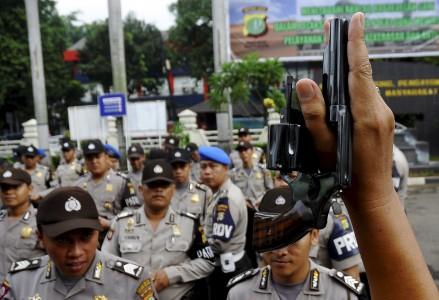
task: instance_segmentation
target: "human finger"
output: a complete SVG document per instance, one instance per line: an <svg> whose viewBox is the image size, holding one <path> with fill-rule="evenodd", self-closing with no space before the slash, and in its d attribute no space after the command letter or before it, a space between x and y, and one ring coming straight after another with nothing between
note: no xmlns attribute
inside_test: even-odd
<svg viewBox="0 0 439 300"><path fill-rule="evenodd" d="M296 90L300 103L301 110L303 114L306 126L313 137L315 147L320 159L322 169L332 169L334 165L336 156L335 149L335 137L327 125L325 117L326 116L324 99L319 87L315 82L309 79L300 79L296 85Z"/></svg>

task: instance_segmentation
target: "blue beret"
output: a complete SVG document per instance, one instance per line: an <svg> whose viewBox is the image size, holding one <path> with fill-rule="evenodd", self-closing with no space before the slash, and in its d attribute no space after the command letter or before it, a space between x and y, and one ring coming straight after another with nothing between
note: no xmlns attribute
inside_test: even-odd
<svg viewBox="0 0 439 300"><path fill-rule="evenodd" d="M212 146L200 146L199 149L199 153L202 161L203 160L208 160L228 166L231 162L229 157L226 153L225 151L220 148Z"/></svg>
<svg viewBox="0 0 439 300"><path fill-rule="evenodd" d="M116 148L109 144L105 144L104 147L106 153L111 157L113 157L119 159L121 158L121 154L120 153Z"/></svg>
<svg viewBox="0 0 439 300"><path fill-rule="evenodd" d="M44 149L37 149L37 154L42 158L46 157L46 155Z"/></svg>

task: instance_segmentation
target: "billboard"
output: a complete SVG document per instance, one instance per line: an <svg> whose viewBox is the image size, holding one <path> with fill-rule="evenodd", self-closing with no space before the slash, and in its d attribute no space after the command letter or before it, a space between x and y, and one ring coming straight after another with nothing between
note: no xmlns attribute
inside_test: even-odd
<svg viewBox="0 0 439 300"><path fill-rule="evenodd" d="M439 56L439 0L300 0L229 0L229 14L230 46L232 58L239 59L250 53L258 53L261 58L277 58L288 61L321 60L323 48L323 24L326 19L336 16L348 18L354 13L361 10L366 16L365 26L366 30L365 40L372 58L423 56Z"/></svg>

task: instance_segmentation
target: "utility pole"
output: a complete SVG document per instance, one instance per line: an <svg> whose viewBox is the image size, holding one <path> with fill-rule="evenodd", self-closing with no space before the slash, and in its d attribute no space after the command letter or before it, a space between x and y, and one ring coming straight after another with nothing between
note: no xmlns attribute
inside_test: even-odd
<svg viewBox="0 0 439 300"><path fill-rule="evenodd" d="M38 147L43 149L47 154L49 149L49 135L48 118L46 96L44 71L42 51L40 29L38 4L38 0L25 0L25 7L27 20L29 47L30 56L32 79L33 99L34 105L35 117L37 121L38 139Z"/></svg>
<svg viewBox="0 0 439 300"><path fill-rule="evenodd" d="M108 22L109 24L109 35L111 58L113 85L113 92L119 92L124 94L128 99L127 90L126 69L125 64L124 38L123 31L123 26L121 14L121 5L120 0L108 0L109 18ZM121 153L125 153L125 140L123 128L123 122L122 118L117 118L118 142L118 146ZM124 167L125 159L121 159L122 167Z"/></svg>
<svg viewBox="0 0 439 300"><path fill-rule="evenodd" d="M215 72L220 72L222 64L230 61L230 56L228 50L229 41L228 14L228 1L220 0L212 0L213 33L214 61ZM229 151L232 149L233 141L233 110L231 102L230 95L227 94L227 103L222 105L216 115L218 134L218 140L219 146Z"/></svg>

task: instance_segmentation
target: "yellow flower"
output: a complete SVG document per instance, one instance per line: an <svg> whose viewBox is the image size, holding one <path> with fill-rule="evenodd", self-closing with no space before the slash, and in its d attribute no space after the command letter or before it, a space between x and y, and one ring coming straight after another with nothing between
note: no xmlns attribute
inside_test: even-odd
<svg viewBox="0 0 439 300"><path fill-rule="evenodd" d="M265 98L263 101L263 104L266 109L273 108L277 107L276 106L276 105L273 99L269 98Z"/></svg>

